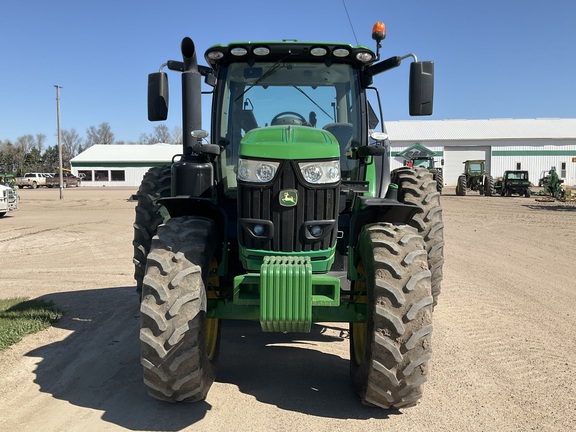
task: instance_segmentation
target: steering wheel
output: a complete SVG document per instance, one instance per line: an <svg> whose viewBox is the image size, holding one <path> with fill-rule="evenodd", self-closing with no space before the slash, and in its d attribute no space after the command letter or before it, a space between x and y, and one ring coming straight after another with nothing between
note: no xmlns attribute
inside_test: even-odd
<svg viewBox="0 0 576 432"><path fill-rule="evenodd" d="M271 121L271 125L299 125L310 126L310 125L304 116L296 112L286 111L287 112L282 112L273 117Z"/></svg>

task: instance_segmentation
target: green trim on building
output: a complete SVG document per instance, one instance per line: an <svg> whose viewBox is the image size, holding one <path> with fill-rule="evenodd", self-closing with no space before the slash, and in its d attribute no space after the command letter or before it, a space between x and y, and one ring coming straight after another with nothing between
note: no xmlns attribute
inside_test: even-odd
<svg viewBox="0 0 576 432"><path fill-rule="evenodd" d="M576 150L494 150L492 152L492 156L576 156Z"/></svg>

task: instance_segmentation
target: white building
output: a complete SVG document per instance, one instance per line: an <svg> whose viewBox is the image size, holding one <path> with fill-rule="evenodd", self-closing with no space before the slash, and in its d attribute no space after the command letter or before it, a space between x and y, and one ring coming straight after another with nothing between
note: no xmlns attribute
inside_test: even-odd
<svg viewBox="0 0 576 432"><path fill-rule="evenodd" d="M458 177L463 171L463 162L467 160L481 159L486 161L488 171L494 177L502 176L505 170L528 170L532 183L536 184L542 173L554 166L566 185L576 185L576 119L491 119L487 120L431 120L387 122L386 126L392 146L392 169L402 166L404 159L396 156L399 152L418 143L435 152L438 164L443 162L445 185L455 186Z"/></svg>
<svg viewBox="0 0 576 432"><path fill-rule="evenodd" d="M536 185L543 172L554 166L566 185L576 185L576 119L491 119L487 120L430 120L385 122L392 147L392 169L402 166L404 159L397 156L399 152L418 143L435 152L438 165L443 162L445 185L455 186L458 177L463 171L464 160L482 159L486 161L487 169L493 177L502 176L505 170L528 170L532 182ZM182 145L157 144L153 145L94 145L71 160L73 174L84 177L83 186L139 186L144 175L150 167L170 163L174 155L182 154Z"/></svg>
<svg viewBox="0 0 576 432"><path fill-rule="evenodd" d="M78 155L71 160L71 169L74 174L83 178L81 186L139 186L145 173L152 167L171 163L173 156L182 153L182 145L163 144L145 145L114 145L94 145Z"/></svg>

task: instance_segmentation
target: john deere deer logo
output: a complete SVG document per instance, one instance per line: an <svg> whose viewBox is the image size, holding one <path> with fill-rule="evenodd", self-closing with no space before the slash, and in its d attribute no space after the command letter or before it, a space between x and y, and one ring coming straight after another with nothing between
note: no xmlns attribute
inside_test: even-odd
<svg viewBox="0 0 576 432"><path fill-rule="evenodd" d="M282 190L279 197L279 202L281 206L290 207L297 205L298 198L298 194L297 190Z"/></svg>

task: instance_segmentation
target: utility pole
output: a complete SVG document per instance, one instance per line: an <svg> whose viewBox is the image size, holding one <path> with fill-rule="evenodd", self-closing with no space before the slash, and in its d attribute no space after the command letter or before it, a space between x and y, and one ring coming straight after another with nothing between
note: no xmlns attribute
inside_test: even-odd
<svg viewBox="0 0 576 432"><path fill-rule="evenodd" d="M57 113L57 129L58 139L59 161L59 166L60 200L64 199L63 198L63 162L62 151L61 138L60 115L60 90L61 86L57 85L54 85L56 88Z"/></svg>

